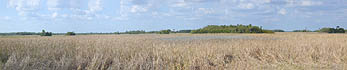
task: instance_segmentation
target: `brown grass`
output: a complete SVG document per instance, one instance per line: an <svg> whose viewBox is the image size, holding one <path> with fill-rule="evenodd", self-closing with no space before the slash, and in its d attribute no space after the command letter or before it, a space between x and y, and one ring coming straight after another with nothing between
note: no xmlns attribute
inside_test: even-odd
<svg viewBox="0 0 347 70"><path fill-rule="evenodd" d="M229 70L314 70L318 69L329 70L347 70L347 34L331 34L309 33L277 33L275 34L194 34L196 35L188 34L152 35L92 35L70 36L39 37L37 36L13 37L0 37L0 70L31 70L35 69L44 70L224 70L222 69ZM167 38L182 37L199 36L249 36L258 38L260 39L207 39L179 40L163 40L163 38Z"/></svg>

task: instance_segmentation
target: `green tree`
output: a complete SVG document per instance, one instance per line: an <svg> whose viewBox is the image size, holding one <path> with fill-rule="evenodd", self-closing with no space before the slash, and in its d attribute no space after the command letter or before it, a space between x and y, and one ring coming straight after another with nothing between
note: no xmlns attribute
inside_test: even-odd
<svg viewBox="0 0 347 70"><path fill-rule="evenodd" d="M114 34L122 34L119 32L114 32Z"/></svg>
<svg viewBox="0 0 347 70"><path fill-rule="evenodd" d="M306 30L295 30L292 32L314 32L309 30L308 30L304 29Z"/></svg>
<svg viewBox="0 0 347 70"><path fill-rule="evenodd" d="M286 32L284 30L276 29L277 30L273 30L273 32Z"/></svg>
<svg viewBox="0 0 347 70"><path fill-rule="evenodd" d="M138 30L134 31L127 31L123 34L143 34L147 33L143 30Z"/></svg>
<svg viewBox="0 0 347 70"><path fill-rule="evenodd" d="M169 29L167 30L163 30L159 31L159 34L170 34L171 32L171 30Z"/></svg>
<svg viewBox="0 0 347 70"><path fill-rule="evenodd" d="M52 36L52 32L47 32L44 30L43 29L40 35L43 36Z"/></svg>
<svg viewBox="0 0 347 70"><path fill-rule="evenodd" d="M345 28L340 28L338 25L336 28L323 28L319 30L319 32L330 33L344 33L347 32L343 29Z"/></svg>
<svg viewBox="0 0 347 70"><path fill-rule="evenodd" d="M176 32L178 33L191 33L192 30L180 30L178 31Z"/></svg>
<svg viewBox="0 0 347 70"><path fill-rule="evenodd" d="M195 30L192 30L191 33L264 33L262 28L257 26L247 25L237 24L239 25L228 25L230 26L224 25L219 25L221 26L215 25L209 25L203 28Z"/></svg>
<svg viewBox="0 0 347 70"><path fill-rule="evenodd" d="M73 32L68 32L64 35L69 36L75 36L77 34Z"/></svg>

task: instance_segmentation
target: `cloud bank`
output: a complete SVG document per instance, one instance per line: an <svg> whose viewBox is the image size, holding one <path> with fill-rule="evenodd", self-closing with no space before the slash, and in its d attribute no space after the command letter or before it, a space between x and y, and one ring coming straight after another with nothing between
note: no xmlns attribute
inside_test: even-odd
<svg viewBox="0 0 347 70"><path fill-rule="evenodd" d="M139 17L162 18L173 18L195 20L202 20L214 18L221 20L239 19L242 18L258 19L266 17L269 18L265 20L276 18L273 16L288 16L307 17L311 17L322 14L322 12L338 12L335 10L340 10L344 9L346 2L343 0L332 1L322 0L118 0L114 3L118 6L108 6L103 3L110 2L110 0L8 0L8 4L7 7L15 9L18 13L18 15L33 18L68 19L80 19L85 20L102 19L106 19L125 20L134 18ZM121 14L118 16L108 16L113 14L107 14L101 12L105 11L109 11L104 9L105 7L117 9L114 14Z"/></svg>

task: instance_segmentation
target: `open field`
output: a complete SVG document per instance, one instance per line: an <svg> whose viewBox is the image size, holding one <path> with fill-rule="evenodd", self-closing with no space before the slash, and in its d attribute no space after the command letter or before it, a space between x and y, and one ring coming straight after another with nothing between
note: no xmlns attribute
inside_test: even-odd
<svg viewBox="0 0 347 70"><path fill-rule="evenodd" d="M333 34L311 33L276 33L274 34L178 34L160 35L156 34L134 35L89 35L67 36L39 37L41 36L0 36L0 69L7 70L31 70L35 69L44 70L99 70L315 70L319 69L326 70L347 70L347 34Z"/></svg>

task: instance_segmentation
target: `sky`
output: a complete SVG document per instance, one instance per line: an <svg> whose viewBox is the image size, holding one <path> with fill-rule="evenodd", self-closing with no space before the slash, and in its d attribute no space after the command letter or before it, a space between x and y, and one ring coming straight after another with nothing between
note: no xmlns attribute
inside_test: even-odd
<svg viewBox="0 0 347 70"><path fill-rule="evenodd" d="M325 27L334 27L338 26L347 28L347 0L0 0L0 32L40 32L43 28L47 31L54 32L118 32L134 30L144 30L148 31L168 29L182 30L189 29L197 29L209 25L222 25L251 24L261 26L266 29L281 29L289 31L290 30L306 29L315 30Z"/></svg>

